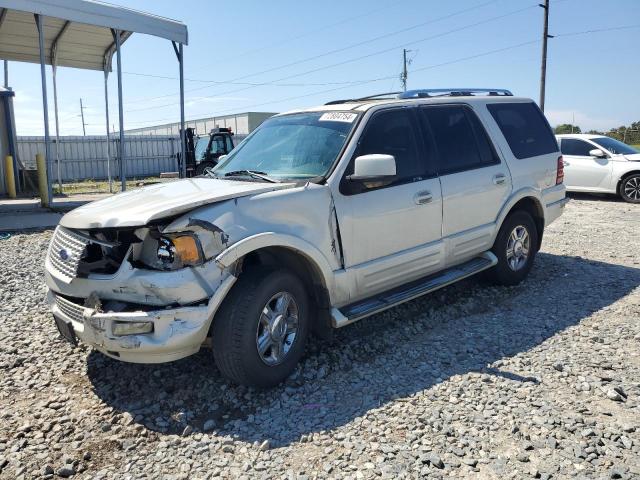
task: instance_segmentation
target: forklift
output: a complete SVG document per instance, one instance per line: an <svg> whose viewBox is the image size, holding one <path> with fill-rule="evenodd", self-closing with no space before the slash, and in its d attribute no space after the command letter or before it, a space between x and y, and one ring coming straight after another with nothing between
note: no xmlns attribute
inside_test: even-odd
<svg viewBox="0 0 640 480"><path fill-rule="evenodd" d="M233 133L230 128L213 128L208 135L202 136L197 136L193 128L185 128L186 140L186 167L187 177L198 176L204 174L207 168L212 168L217 164L220 157L228 154L234 148Z"/></svg>

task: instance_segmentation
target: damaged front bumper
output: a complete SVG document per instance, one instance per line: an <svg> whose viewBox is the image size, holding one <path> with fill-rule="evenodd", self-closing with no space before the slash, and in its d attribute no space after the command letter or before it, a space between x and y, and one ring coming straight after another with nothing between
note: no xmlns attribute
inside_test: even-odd
<svg viewBox="0 0 640 480"><path fill-rule="evenodd" d="M112 312L102 312L96 309L87 307L63 296L49 289L47 295L49 305L54 316L71 325L77 337L84 343L92 346L106 355L124 361L138 363L159 363L173 361L196 353L206 339L211 321L219 306L236 279L234 275L228 275L220 284L208 301L196 306L182 306L174 308L151 307L152 309ZM119 336L114 334L114 326L128 322L152 322L152 332Z"/></svg>

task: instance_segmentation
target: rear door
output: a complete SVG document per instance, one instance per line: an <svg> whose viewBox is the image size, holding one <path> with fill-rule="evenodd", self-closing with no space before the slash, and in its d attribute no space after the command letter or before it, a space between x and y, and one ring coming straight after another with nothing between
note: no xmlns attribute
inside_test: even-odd
<svg viewBox="0 0 640 480"><path fill-rule="evenodd" d="M593 157L588 152L599 147L581 139L573 138L561 138L561 150L565 164L564 175L564 182L568 188L577 189L600 189L606 187L611 174L612 166L611 161L608 157L602 158Z"/></svg>
<svg viewBox="0 0 640 480"><path fill-rule="evenodd" d="M496 219L501 208L511 191L511 180L509 169L501 161L483 126L471 107L463 104L431 105L421 107L424 134L434 139L437 150L437 169L441 182L443 205L443 219L442 232L445 248L447 265L455 265L491 248Z"/></svg>

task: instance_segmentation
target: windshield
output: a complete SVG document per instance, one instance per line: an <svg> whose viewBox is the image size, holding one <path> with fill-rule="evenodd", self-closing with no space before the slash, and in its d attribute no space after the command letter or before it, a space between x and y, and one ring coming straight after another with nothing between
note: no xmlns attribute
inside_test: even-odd
<svg viewBox="0 0 640 480"><path fill-rule="evenodd" d="M607 150L613 154L626 154L628 155L640 153L639 151L632 147L624 143L612 138L608 137L598 137L590 139L595 143Z"/></svg>
<svg viewBox="0 0 640 480"><path fill-rule="evenodd" d="M247 171L255 171L277 179L302 179L323 176L328 172L344 145L357 117L355 112L309 112L275 117L266 121L229 155L214 171L215 175L222 176L230 172Z"/></svg>
<svg viewBox="0 0 640 480"><path fill-rule="evenodd" d="M204 158L209 141L209 137L207 136L205 137L200 137L197 141L195 147L195 157L196 161L203 160Z"/></svg>

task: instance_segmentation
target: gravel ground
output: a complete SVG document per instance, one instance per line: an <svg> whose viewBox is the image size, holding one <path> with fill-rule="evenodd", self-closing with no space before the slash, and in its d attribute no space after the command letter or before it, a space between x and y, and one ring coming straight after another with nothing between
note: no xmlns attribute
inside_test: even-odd
<svg viewBox="0 0 640 480"><path fill-rule="evenodd" d="M69 477L90 478L377 478L471 477L476 478L640 478L640 241L640 208L617 201L593 197L578 197L569 204L563 217L547 230L542 251L527 282L512 288L487 287L474 278L340 330L332 343L314 343L297 372L282 386L266 392L246 389L224 381L214 367L210 350L171 364L150 366L122 364L83 347L73 348L60 340L44 303L43 260L52 231L18 234L0 244L0 479Z"/></svg>

